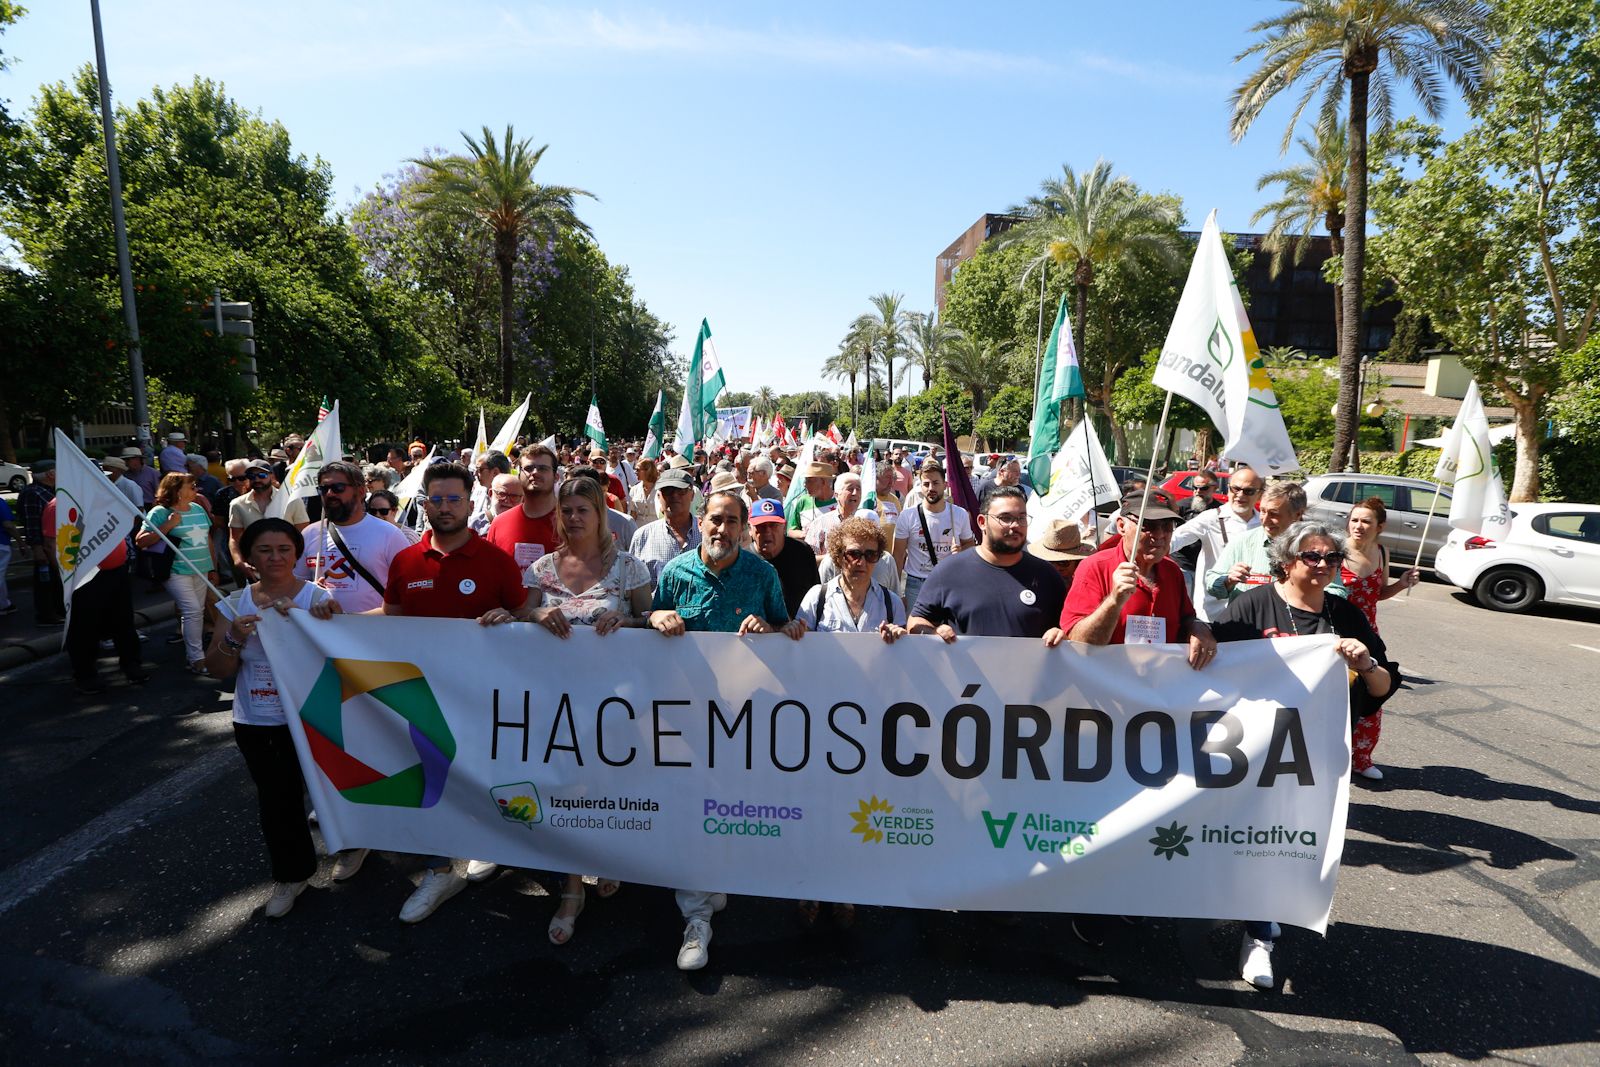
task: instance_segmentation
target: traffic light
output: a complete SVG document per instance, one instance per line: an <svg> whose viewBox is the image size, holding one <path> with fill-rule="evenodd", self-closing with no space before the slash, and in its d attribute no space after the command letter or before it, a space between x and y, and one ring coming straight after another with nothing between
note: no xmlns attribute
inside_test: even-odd
<svg viewBox="0 0 1600 1067"><path fill-rule="evenodd" d="M252 390L258 387L251 302L219 301L215 299L204 304L201 322L208 336L215 336L219 333L224 336L234 338L240 355L240 376Z"/></svg>

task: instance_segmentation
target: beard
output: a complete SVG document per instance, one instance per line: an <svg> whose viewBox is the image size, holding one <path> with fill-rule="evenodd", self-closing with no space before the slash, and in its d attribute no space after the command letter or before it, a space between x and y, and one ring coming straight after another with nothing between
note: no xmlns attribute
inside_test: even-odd
<svg viewBox="0 0 1600 1067"><path fill-rule="evenodd" d="M353 501L347 500L337 497L325 497L323 501L323 511L326 518L330 521L340 524L347 522L352 516L354 509Z"/></svg>
<svg viewBox="0 0 1600 1067"><path fill-rule="evenodd" d="M732 557L738 550L738 546L732 543L707 540L703 544L703 549L706 559L713 563L720 563Z"/></svg>
<svg viewBox="0 0 1600 1067"><path fill-rule="evenodd" d="M1025 535L1020 531L1015 531L1002 534L991 534L988 538L988 546L990 551L1002 554L1016 554L1022 551L1026 543Z"/></svg>
<svg viewBox="0 0 1600 1067"><path fill-rule="evenodd" d="M468 516L440 510L437 514L429 516L429 526L438 533L450 534L458 532L466 526L468 521Z"/></svg>

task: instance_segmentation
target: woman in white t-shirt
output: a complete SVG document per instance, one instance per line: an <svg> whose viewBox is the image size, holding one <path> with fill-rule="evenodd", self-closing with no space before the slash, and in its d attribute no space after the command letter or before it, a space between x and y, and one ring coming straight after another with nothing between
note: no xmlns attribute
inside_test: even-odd
<svg viewBox="0 0 1600 1067"><path fill-rule="evenodd" d="M263 912L270 919L286 915L319 865L303 805L303 779L279 691L255 628L263 612L273 608L298 608L324 619L341 610L326 591L295 577L292 571L304 550L304 539L294 526L281 518L262 518L245 528L239 543L240 554L260 579L227 597L213 625L213 639L204 659L207 673L216 678L237 677L233 705L234 737L257 789L259 816L275 884Z"/></svg>
<svg viewBox="0 0 1600 1067"><path fill-rule="evenodd" d="M529 564L524 584L530 588L533 620L561 638L569 637L573 626L591 627L601 636L622 627L647 627L654 585L645 563L619 548L608 527L606 499L598 481L580 476L563 481L559 487L556 525L561 547ZM548 939L555 945L568 943L587 899L582 875L568 874L558 910L548 926ZM604 899L616 894L621 883L604 877L597 882L596 894Z"/></svg>

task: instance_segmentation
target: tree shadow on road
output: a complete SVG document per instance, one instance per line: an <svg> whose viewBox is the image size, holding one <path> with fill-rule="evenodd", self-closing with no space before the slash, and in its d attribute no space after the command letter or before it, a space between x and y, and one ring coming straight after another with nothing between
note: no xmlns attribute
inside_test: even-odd
<svg viewBox="0 0 1600 1067"><path fill-rule="evenodd" d="M1414 790L1430 792L1443 796L1482 801L1515 800L1548 803L1558 808L1600 816L1600 801L1580 799L1551 789L1493 778L1476 769L1442 765L1427 765L1419 768L1386 767L1383 781L1366 787L1374 791Z"/></svg>

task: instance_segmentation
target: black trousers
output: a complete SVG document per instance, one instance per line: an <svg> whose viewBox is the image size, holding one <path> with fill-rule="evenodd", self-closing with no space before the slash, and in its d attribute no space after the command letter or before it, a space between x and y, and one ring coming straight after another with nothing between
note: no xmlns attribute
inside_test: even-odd
<svg viewBox="0 0 1600 1067"><path fill-rule="evenodd" d="M288 726L247 725L235 722L233 726L236 742L257 789L260 823L269 856L273 880L280 882L298 882L308 880L317 870L318 860L303 804L303 779Z"/></svg>
<svg viewBox="0 0 1600 1067"><path fill-rule="evenodd" d="M97 672L96 662L99 657L98 641L108 638L113 641L122 671L131 676L141 673L141 653L133 615L130 565L126 565L101 571L87 584L74 591L70 622L66 638L66 647L74 676L80 679L93 678Z"/></svg>
<svg viewBox="0 0 1600 1067"><path fill-rule="evenodd" d="M65 614L61 575L55 558L52 554L45 561L35 560L33 564L34 576L33 589L35 618L37 622L61 621ZM54 545L48 545L49 550L53 551Z"/></svg>

